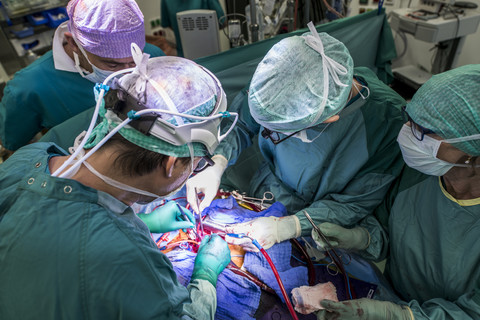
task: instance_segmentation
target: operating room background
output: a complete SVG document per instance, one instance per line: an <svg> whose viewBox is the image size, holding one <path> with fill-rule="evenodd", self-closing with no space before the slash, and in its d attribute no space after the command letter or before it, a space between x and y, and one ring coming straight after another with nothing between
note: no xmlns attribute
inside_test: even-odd
<svg viewBox="0 0 480 320"><path fill-rule="evenodd" d="M431 64L432 58L435 52L433 43L429 43L417 40L411 35L406 34L407 44L407 49L405 50L405 44L402 40L399 35L394 32L395 41L398 55L405 51L404 55L393 61L393 68L411 64L415 64L422 67L427 70L431 70ZM459 56L457 66L480 63L480 29L477 32L467 36L464 46ZM154 28L151 27L150 21L160 19L160 1L142 0L136 0L145 16L145 25L147 34L153 34ZM229 5L227 6L226 0L219 0L225 13L234 13L231 11L234 7L237 13L244 14L244 7L248 0L227 0ZM391 9L417 6L419 0L394 0L383 2L388 14ZM360 0L353 0L350 4L350 12L349 16L358 15L361 8L365 8L366 10L375 8L378 3L373 0L369 0L368 4L364 5L360 4ZM223 51L229 49L229 43L227 37L220 31L221 49ZM480 0L468 0L475 3L480 6Z"/></svg>

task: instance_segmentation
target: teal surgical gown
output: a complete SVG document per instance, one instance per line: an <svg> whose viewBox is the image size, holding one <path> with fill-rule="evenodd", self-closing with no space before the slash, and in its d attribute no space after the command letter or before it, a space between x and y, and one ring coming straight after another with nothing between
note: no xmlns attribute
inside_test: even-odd
<svg viewBox="0 0 480 320"><path fill-rule="evenodd" d="M50 177L47 161L53 156L64 155L64 151L49 143L35 143L22 148L0 166L0 319L213 319L216 307L216 289L207 280L192 280L187 288L179 284L177 277L169 260L155 245L146 226L134 213L131 208L109 195L86 186L74 180Z"/></svg>
<svg viewBox="0 0 480 320"><path fill-rule="evenodd" d="M383 250L379 259L387 258L385 274L400 297L410 306L416 320L433 319L437 320L452 319L468 320L473 319L480 319L480 198L469 200L457 200L446 191L439 177L424 175L413 169L406 167L400 178L389 193L382 205L376 210L376 214L388 232L388 240L381 243Z"/></svg>
<svg viewBox="0 0 480 320"><path fill-rule="evenodd" d="M177 46L177 55L183 57L183 52L181 43L180 36L176 14L183 11L201 9L215 10L220 24L225 21L219 19L224 16L224 12L218 0L161 0L161 25L165 28L169 27L173 29L176 40Z"/></svg>
<svg viewBox="0 0 480 320"><path fill-rule="evenodd" d="M307 130L308 139L312 139L321 134L313 143L305 143L294 136L276 145L258 134L258 145L264 160L255 168L251 164L238 169L235 164L225 172L225 180L234 181L229 175L249 175L249 185L241 190L252 196L262 198L264 192L271 191L275 196L275 200L283 203L291 214L296 214L301 223L302 235L310 235L311 226L301 210L306 210L317 224L325 220L345 226L353 225L372 212L382 201L391 183L400 172L403 162L396 138L403 123L400 109L406 102L390 88L378 79L368 68L355 68L354 75L368 86L370 94L365 101L360 96L340 113L340 119L325 128L326 124L321 124ZM241 120L234 130L220 145L215 152L224 155L232 163L236 161L241 151L245 150L251 142L252 136L262 130L247 113L248 109L247 99L244 92L233 101L230 109L240 111ZM251 147L244 152L253 152ZM303 99L299 93L298 99Z"/></svg>
<svg viewBox="0 0 480 320"><path fill-rule="evenodd" d="M0 139L2 144L6 149L14 151L28 143L37 133L46 128L48 129L95 105L93 89L94 83L82 77L79 73L63 71L55 69L52 51L48 51L44 55L27 67L16 73L13 79L9 81L4 89L4 95L0 103ZM153 57L164 55L160 48L146 43L144 51Z"/></svg>

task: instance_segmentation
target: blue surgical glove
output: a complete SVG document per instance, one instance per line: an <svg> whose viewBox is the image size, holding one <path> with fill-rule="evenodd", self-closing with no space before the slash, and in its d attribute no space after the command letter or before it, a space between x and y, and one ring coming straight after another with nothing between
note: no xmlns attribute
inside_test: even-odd
<svg viewBox="0 0 480 320"><path fill-rule="evenodd" d="M354 319L359 320L414 320L412 312L408 306L402 306L391 302L374 300L366 298L351 300L337 302L322 299L321 304L325 309L317 312L317 320L327 320L331 319L346 320Z"/></svg>
<svg viewBox="0 0 480 320"><path fill-rule="evenodd" d="M192 277L192 279L201 279L209 281L215 287L219 274L221 273L231 260L230 249L229 251L228 245L221 237L215 234L211 234L204 237L199 247L194 266Z"/></svg>
<svg viewBox="0 0 480 320"><path fill-rule="evenodd" d="M169 201L164 205L156 209L148 214L139 214L137 215L147 226L152 233L163 233L180 229L193 228L194 226L194 218L192 214L188 209L181 207L174 201ZM184 214L187 216L190 221L185 221Z"/></svg>

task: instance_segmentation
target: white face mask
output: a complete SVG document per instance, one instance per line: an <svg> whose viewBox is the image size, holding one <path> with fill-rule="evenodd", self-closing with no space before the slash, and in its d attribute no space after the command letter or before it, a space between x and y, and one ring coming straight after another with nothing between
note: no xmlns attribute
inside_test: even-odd
<svg viewBox="0 0 480 320"><path fill-rule="evenodd" d="M465 164L454 164L441 160L436 157L439 148L442 142L449 143L472 140L478 135L466 137L444 140L437 140L427 135L426 134L421 142L411 133L411 127L404 124L400 131L397 139L405 162L408 166L425 174L435 176L442 176L454 167L471 167L471 165Z"/></svg>
<svg viewBox="0 0 480 320"><path fill-rule="evenodd" d="M313 142L322 135L322 134L331 123L327 123L329 124L324 124L324 128L314 137L311 139L308 138L307 131L309 129L303 130L301 131L292 136L293 137L301 140L302 142L307 143L311 143ZM287 133L286 133L287 135L289 134Z"/></svg>
<svg viewBox="0 0 480 320"><path fill-rule="evenodd" d="M87 62L92 66L93 72L89 73L86 73L80 65L79 57L77 53L73 51L75 66L76 69L82 77L94 83L103 83L104 80L110 75L116 71L104 70L100 69L90 62L86 54L84 53L83 53L86 58ZM81 50L83 52L84 52L82 48Z"/></svg>

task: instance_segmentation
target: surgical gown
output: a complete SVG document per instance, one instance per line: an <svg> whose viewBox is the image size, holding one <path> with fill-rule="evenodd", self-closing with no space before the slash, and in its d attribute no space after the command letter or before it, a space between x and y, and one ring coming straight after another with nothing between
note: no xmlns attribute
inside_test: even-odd
<svg viewBox="0 0 480 320"><path fill-rule="evenodd" d="M413 169L406 167L400 178L376 212L376 214L388 230L389 242L384 241L381 259L387 255L387 263L385 273L392 286L403 300L411 307L415 320L432 319L438 320L449 319L480 319L480 247L479 243L480 227L480 198L469 200L457 200L446 191L439 177L425 175Z"/></svg>
<svg viewBox="0 0 480 320"><path fill-rule="evenodd" d="M276 145L258 134L258 144L264 160L256 170L254 165L248 165L239 170L234 165L225 172L224 180L234 180L228 175L250 175L248 189L243 189L248 195L261 198L266 191L273 192L276 201L283 203L291 214L296 214L301 223L302 235L309 235L312 227L301 210L306 210L317 224L326 220L344 226L352 226L369 214L380 204L393 180L400 173L403 163L396 137L403 123L400 109L406 102L390 88L378 79L374 73L367 68L355 68L354 75L369 87L370 94L365 101L360 96L343 110L338 121L329 125L321 124L307 130L308 139L319 137L311 143L305 143L294 136ZM215 152L223 155L233 163L237 160L238 155L250 145L252 136L262 130L247 113L249 106L244 92L232 102L231 110L241 112L241 121L234 130L220 145Z"/></svg>
<svg viewBox="0 0 480 320"><path fill-rule="evenodd" d="M221 17L224 16L224 12L218 0L162 0L161 3L161 25L165 28L169 27L173 29L176 40L177 52L177 56L183 57L183 51L181 41L176 14L183 11L192 10L202 9L215 10L220 24L222 24L227 20L220 20Z"/></svg>
<svg viewBox="0 0 480 320"><path fill-rule="evenodd" d="M83 78L79 73L59 70L55 69L52 51L49 51L30 65L16 73L13 79L9 81L4 89L4 95L0 103L0 141L5 148L13 151L27 144L37 133L46 128L48 129L95 105L93 89L95 83ZM153 57L164 55L160 48L146 43L144 51Z"/></svg>
<svg viewBox="0 0 480 320"><path fill-rule="evenodd" d="M74 180L53 177L49 175L48 160L53 156L64 155L64 151L49 143L35 143L20 149L4 163L0 165L0 319L213 319L216 307L216 289L207 280L192 280L187 289L179 284L171 263L156 247L145 224L134 214L131 208L109 195L86 186Z"/></svg>

